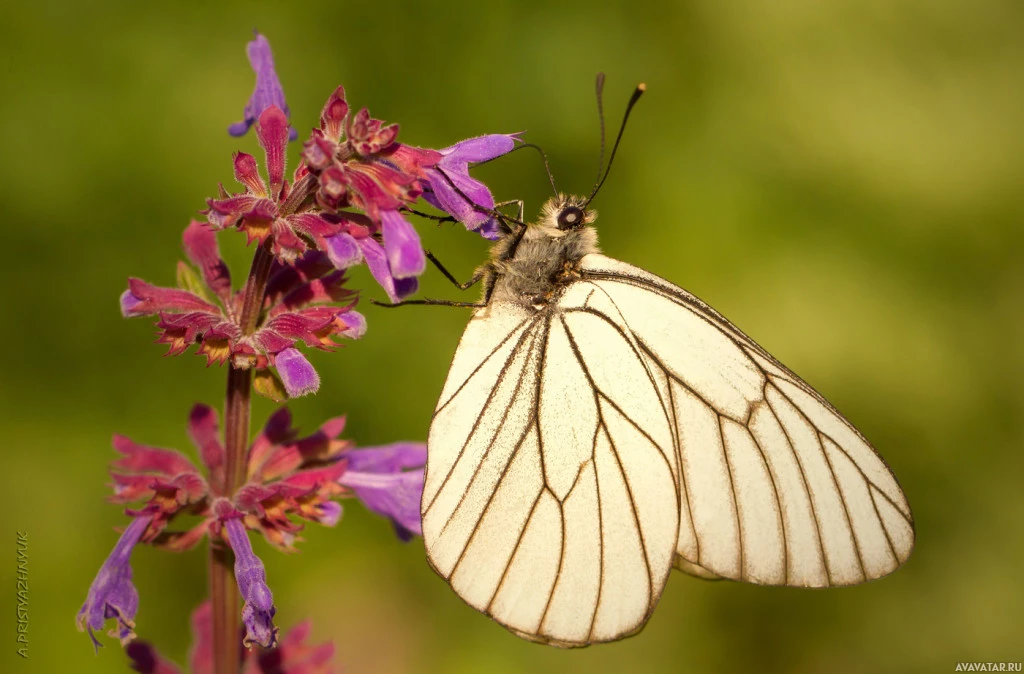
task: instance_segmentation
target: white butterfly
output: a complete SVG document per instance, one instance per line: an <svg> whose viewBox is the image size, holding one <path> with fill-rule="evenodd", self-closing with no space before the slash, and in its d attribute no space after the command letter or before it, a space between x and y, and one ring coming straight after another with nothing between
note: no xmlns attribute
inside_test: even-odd
<svg viewBox="0 0 1024 674"><path fill-rule="evenodd" d="M485 281L485 298L462 336L431 424L421 514L428 562L466 602L523 638L571 648L626 637L642 628L654 609L673 566L693 575L772 585L823 587L857 584L889 574L908 559L915 541L911 508L891 471L860 433L820 395L707 304L656 275L599 254L587 199L560 196L547 202L539 221L508 233L496 246L492 260L477 276Z"/></svg>

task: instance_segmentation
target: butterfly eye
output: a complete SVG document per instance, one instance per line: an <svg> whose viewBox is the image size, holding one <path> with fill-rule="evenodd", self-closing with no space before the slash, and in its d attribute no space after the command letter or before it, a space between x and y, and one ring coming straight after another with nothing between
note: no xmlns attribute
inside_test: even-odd
<svg viewBox="0 0 1024 674"><path fill-rule="evenodd" d="M573 206L562 209L557 218L558 229L563 230L569 230L578 228L585 224L585 219L583 209Z"/></svg>

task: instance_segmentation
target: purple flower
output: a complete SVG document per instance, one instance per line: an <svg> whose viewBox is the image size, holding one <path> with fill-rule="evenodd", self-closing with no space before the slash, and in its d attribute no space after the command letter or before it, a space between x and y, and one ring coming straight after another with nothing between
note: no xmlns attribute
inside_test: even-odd
<svg viewBox="0 0 1024 674"><path fill-rule="evenodd" d="M408 540L414 535L422 535L420 511L426 456L426 446L422 443L405 443L349 450L342 455L347 462L347 469L337 482L353 490L358 498L370 509L391 519L397 533L402 540Z"/></svg>
<svg viewBox="0 0 1024 674"><path fill-rule="evenodd" d="M365 317L360 313L351 309L338 316L338 319L346 325L346 328L339 333L346 337L353 339L360 339L365 335L367 328L367 323Z"/></svg>
<svg viewBox="0 0 1024 674"><path fill-rule="evenodd" d="M254 554L244 526L239 519L228 519L223 523L235 557L234 573L244 602L242 616L246 631L243 643L248 649L255 643L267 649L276 645L278 630L273 624L273 617L276 611L271 591L267 585L265 569L260 559Z"/></svg>
<svg viewBox="0 0 1024 674"><path fill-rule="evenodd" d="M358 241L345 231L339 234L325 238L326 251L331 262L338 269L346 269L359 263L364 259Z"/></svg>
<svg viewBox="0 0 1024 674"><path fill-rule="evenodd" d="M124 532L113 550L99 570L90 588L85 601L75 620L80 631L87 629L96 649L101 646L93 632L102 628L105 621L110 618L116 619L116 625L108 634L120 639L122 646L135 638L134 620L139 600L138 593L132 582L132 571L130 565L130 557L133 549L149 525L151 517L141 516L134 519Z"/></svg>
<svg viewBox="0 0 1024 674"><path fill-rule="evenodd" d="M319 376L307 359L296 348L288 348L277 354L275 364L279 375L287 393L292 398L316 392L320 384Z"/></svg>
<svg viewBox="0 0 1024 674"><path fill-rule="evenodd" d="M365 261L373 277L384 290L391 301L396 302L415 293L418 289L418 281L415 275L397 276L388 260L387 246L390 235L384 234L384 246L371 236L357 238L347 233L341 233L325 239L325 247L329 258L336 268L342 270ZM383 216L391 222L390 237L393 246L395 262L400 274L422 273L425 260L418 236L408 223L396 212L383 212ZM365 331L365 320L361 330L355 329L351 334L361 336ZM343 320L352 329L348 313ZM397 220L391 219L391 213L397 216ZM342 331L341 335L350 336L348 332ZM417 255L421 263L416 262ZM419 271L409 272L418 268Z"/></svg>
<svg viewBox="0 0 1024 674"><path fill-rule="evenodd" d="M225 452L215 411L206 405L195 405L189 416L188 432L210 477L208 482L190 460L177 451L138 444L123 436L114 436L113 445L122 456L111 465L115 504L142 503L125 511L133 516L145 515L150 522L140 541L166 550L181 551L192 548L209 534L216 535L223 520L241 517L245 527L261 532L268 542L283 550L293 551L297 533L304 528L296 519L334 526L341 516L341 506L333 500L347 495L347 490L337 482L347 467L341 456L354 444L339 437L346 425L343 416L329 420L310 436L299 437L286 407L271 415L262 432L255 437L246 455L248 481L230 496L230 502L215 495L223 490ZM178 515L188 515L190 528L182 529L171 525L182 523Z"/></svg>
<svg viewBox="0 0 1024 674"><path fill-rule="evenodd" d="M362 254L373 277L384 290L392 302L396 302L415 293L418 289L418 280L415 276L404 278L396 278L393 274L387 260L385 248L372 238L358 239L358 241Z"/></svg>
<svg viewBox="0 0 1024 674"><path fill-rule="evenodd" d="M159 343L169 344L169 355L181 354L195 344L209 364L225 362L229 357L237 367L256 367L259 381L271 382L269 364L282 362L291 368L288 373L279 372L284 387L256 388L259 393L280 401L286 395L303 395L317 390L319 380L311 365L297 352L282 359L280 354L293 349L300 342L312 348L332 351L337 345L332 336L356 339L365 332L365 318L352 310L358 293L344 288L345 274L334 267L328 255L316 250L307 251L289 264L275 261L271 269L264 307L253 334L245 334L241 325L243 291L232 291L230 274L219 252L214 231L205 223L194 221L185 230L183 242L186 255L193 266L180 263L178 273L179 288L161 288L137 279L129 279L129 288L120 298L121 311L127 317L154 315L158 317Z"/></svg>
<svg viewBox="0 0 1024 674"><path fill-rule="evenodd" d="M275 104L289 117L290 111L285 100L284 92L276 72L270 45L267 38L255 31L255 39L248 43L246 49L249 61L256 74L256 82L254 91L245 108L244 119L231 125L228 129L229 134L236 137L244 135L259 117L264 110ZM289 128L289 140L295 140L298 136L296 128Z"/></svg>
<svg viewBox="0 0 1024 674"><path fill-rule="evenodd" d="M434 206L445 211L464 224L468 230L478 232L484 237L493 240L499 238L498 225L493 217L478 208L493 209L495 202L488 188L481 182L469 176L469 164L487 161L512 151L519 134L492 134L465 140L440 151L442 158L434 168L427 170L431 191L423 193L424 198Z"/></svg>
<svg viewBox="0 0 1024 674"><path fill-rule="evenodd" d="M395 210L416 200L422 191L421 179L426 178L426 169L435 165L442 157L439 152L405 145L397 141L399 126L395 124L385 126L382 120L372 118L366 108L351 116L343 87L338 87L329 98L322 111L320 127L313 130L310 140L305 142L302 157L309 170L318 179L317 203L325 212L353 206L365 213L373 223L376 232L382 211Z"/></svg>
<svg viewBox="0 0 1024 674"><path fill-rule="evenodd" d="M293 174L291 184L285 178L288 123L284 112L274 104L261 113L256 124L257 137L264 154L268 180L264 181L255 157L246 153L236 153L233 160L235 179L246 188L244 193L228 194L222 190L219 198L206 200L209 208L202 212L215 230L234 228L245 233L249 242L256 241L263 243L270 237L273 255L288 263L293 262L313 244L314 249L322 238L344 231L345 222L337 217L326 219L315 212L306 210L298 211L288 205L292 190L308 173L305 165L300 164Z"/></svg>
<svg viewBox="0 0 1024 674"><path fill-rule="evenodd" d="M388 264L392 277L396 279L405 279L418 276L424 272L426 261L419 237L412 225L406 221L398 211L391 210L381 212L383 246L387 255Z"/></svg>

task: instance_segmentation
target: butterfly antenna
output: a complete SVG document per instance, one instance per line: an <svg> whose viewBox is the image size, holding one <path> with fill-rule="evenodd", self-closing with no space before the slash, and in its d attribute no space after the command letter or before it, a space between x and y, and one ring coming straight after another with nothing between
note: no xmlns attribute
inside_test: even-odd
<svg viewBox="0 0 1024 674"><path fill-rule="evenodd" d="M553 175L550 169L549 162L546 154L543 149L536 145L531 143L524 143L523 147L529 147L535 149L540 155L542 159L546 173L555 196L557 196L558 192Z"/></svg>
<svg viewBox="0 0 1024 674"><path fill-rule="evenodd" d="M603 88L605 80L605 73L599 72L596 78L596 96L600 128L600 149L594 193L600 184L604 162L605 144L606 140L605 131L605 121L603 109Z"/></svg>
<svg viewBox="0 0 1024 674"><path fill-rule="evenodd" d="M607 165L605 168L603 176L596 185L584 205L585 208L596 195L604 183L607 178L622 137L630 114L633 108L646 89L645 83L639 83L634 91L628 103ZM598 75L599 89L603 81L603 76Z"/></svg>
<svg viewBox="0 0 1024 674"><path fill-rule="evenodd" d="M532 143L527 143L523 142L515 147L504 155L500 155L500 158L517 151L528 148L536 150L540 154L548 178L554 193L557 197L558 191L550 167L547 155L540 146ZM498 158L498 157L479 162L473 163L474 167L488 163Z"/></svg>

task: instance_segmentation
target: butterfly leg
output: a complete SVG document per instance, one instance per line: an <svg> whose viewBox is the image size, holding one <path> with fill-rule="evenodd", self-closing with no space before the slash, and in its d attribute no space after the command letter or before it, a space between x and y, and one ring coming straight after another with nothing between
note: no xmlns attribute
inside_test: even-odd
<svg viewBox="0 0 1024 674"><path fill-rule="evenodd" d="M519 219L513 219L497 210L497 208L488 208L474 202L474 200L468 196L454 183L449 175L442 169L436 167L437 172L441 175L452 189L463 199L472 206L475 211L486 214L498 220L500 224L507 229L509 221L520 227L525 227L525 223L522 220L522 208L520 208L520 215ZM507 205L516 201L510 201L496 206Z"/></svg>
<svg viewBox="0 0 1024 674"><path fill-rule="evenodd" d="M488 305L484 302L461 302L426 298L418 300L408 300L396 303L385 303L371 299L370 302L375 305L386 308L392 308L413 305L424 305L443 306L473 308L482 308Z"/></svg>
<svg viewBox="0 0 1024 674"><path fill-rule="evenodd" d="M409 300L392 304L379 302L375 300L370 300L372 304L383 307L388 308L410 305L422 305L445 306L472 308L482 308L488 305L493 288L493 274L488 267L480 268L469 281L463 283L459 282L430 251L424 251L426 256L450 282L461 290L466 290L483 280L485 285L484 299L477 302L461 302L426 298L418 300Z"/></svg>
<svg viewBox="0 0 1024 674"><path fill-rule="evenodd" d="M442 216L426 213L411 208L407 208L403 211L426 219L433 220L439 223L457 222L457 219L452 216Z"/></svg>
<svg viewBox="0 0 1024 674"><path fill-rule="evenodd" d="M499 209L505 206L516 204L518 207L517 220L523 223L524 211L524 201L520 199L515 200L510 200L502 202L495 204L495 210Z"/></svg>
<svg viewBox="0 0 1024 674"><path fill-rule="evenodd" d="M477 284L483 278L486 273L482 270L478 270L471 279L461 284L430 251L424 251L427 258L451 283L461 290L466 290Z"/></svg>

